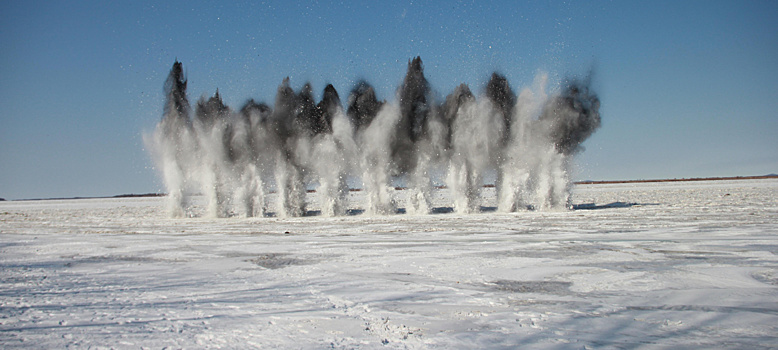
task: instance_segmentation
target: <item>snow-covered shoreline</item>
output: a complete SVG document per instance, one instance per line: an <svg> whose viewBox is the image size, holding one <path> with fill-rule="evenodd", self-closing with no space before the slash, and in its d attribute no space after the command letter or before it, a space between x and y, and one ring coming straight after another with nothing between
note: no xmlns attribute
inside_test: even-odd
<svg viewBox="0 0 778 350"><path fill-rule="evenodd" d="M131 198L0 202L0 346L4 348L331 348L599 348L770 348L778 342L778 179L701 182L576 185L572 196L579 210L540 212L457 214L274 218L167 218L161 198ZM441 208L448 200L443 191L437 195Z"/></svg>

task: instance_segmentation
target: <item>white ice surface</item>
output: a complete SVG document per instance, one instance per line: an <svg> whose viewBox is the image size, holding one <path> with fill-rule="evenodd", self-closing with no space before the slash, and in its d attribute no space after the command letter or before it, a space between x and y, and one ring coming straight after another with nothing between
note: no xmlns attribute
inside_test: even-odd
<svg viewBox="0 0 778 350"><path fill-rule="evenodd" d="M688 348L769 348L778 346L778 180L726 181L576 186L573 197L578 211L459 214L279 218L167 219L162 198L0 202L0 348L281 348L286 349L357 348L418 349L523 348ZM446 192L439 192L437 205L446 206ZM482 204L491 207L491 197Z"/></svg>

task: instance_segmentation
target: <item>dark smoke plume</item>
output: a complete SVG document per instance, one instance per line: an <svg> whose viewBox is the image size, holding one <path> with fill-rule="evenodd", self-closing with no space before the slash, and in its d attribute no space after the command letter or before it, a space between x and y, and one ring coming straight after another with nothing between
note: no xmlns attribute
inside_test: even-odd
<svg viewBox="0 0 778 350"><path fill-rule="evenodd" d="M495 72L494 72L486 87L486 96L496 105L502 116L507 129L510 130L511 120L511 110L516 103L516 97L506 77Z"/></svg>
<svg viewBox="0 0 778 350"><path fill-rule="evenodd" d="M370 84L363 80L358 82L356 86L349 95L348 100L348 108L347 113L355 128L360 129L370 124L373 120L385 102L383 101L378 101L374 88Z"/></svg>
<svg viewBox="0 0 778 350"><path fill-rule="evenodd" d="M266 124L271 115L272 110L267 104L263 103L258 103L253 99L249 99L240 110L240 114L244 117L245 122L249 124L251 129L255 129L258 125L262 124Z"/></svg>
<svg viewBox="0 0 778 350"><path fill-rule="evenodd" d="M166 94L166 103L164 109L164 116L169 117L175 115L187 117L189 113L190 106L186 95L187 81L183 70L183 66L181 62L175 61L166 81L164 86L164 90Z"/></svg>
<svg viewBox="0 0 778 350"><path fill-rule="evenodd" d="M275 99L274 108L271 118L272 126L282 141L288 139L294 133L294 116L296 105L296 96L289 84L289 79L288 77L283 80L281 85L279 85Z"/></svg>
<svg viewBox="0 0 778 350"><path fill-rule="evenodd" d="M190 125L190 118L191 108L186 95L187 81L183 70L183 66L181 62L175 61L166 81L164 87L166 99L164 107L163 124L166 128L165 133L169 135L173 133L177 133L179 128L185 125Z"/></svg>
<svg viewBox="0 0 778 350"><path fill-rule="evenodd" d="M423 72L423 66L420 56L409 61L407 72L399 93L399 97L401 116L401 130L408 133L411 142L415 142L425 135L426 121L431 109L428 101L431 90Z"/></svg>
<svg viewBox="0 0 778 350"><path fill-rule="evenodd" d="M314 100L312 87L310 83L305 83L296 96L296 101L294 112L294 118L296 127L298 133L303 134L310 137L316 133L318 124L316 103Z"/></svg>
<svg viewBox="0 0 778 350"><path fill-rule="evenodd" d="M328 84L324 90L322 99L316 107L316 122L314 126L314 134L328 133L332 133L332 123L334 115L340 110L342 109L340 98L337 91L332 84Z"/></svg>
<svg viewBox="0 0 778 350"><path fill-rule="evenodd" d="M400 114L397 133L392 146L392 160L400 173L412 173L417 165L417 142L427 135L427 121L433 107L429 102L431 90L423 72L423 65L419 56L409 61L406 75L398 93L399 100Z"/></svg>
<svg viewBox="0 0 778 350"><path fill-rule="evenodd" d="M451 127L454 123L460 110L465 104L474 102L475 98L468 86L469 85L463 83L458 86L452 93L448 95L441 109L443 120L446 127L446 133L445 148L447 149L451 147L452 136L453 128Z"/></svg>
<svg viewBox="0 0 778 350"><path fill-rule="evenodd" d="M230 109L223 102L217 88L217 90L213 96L207 100L203 99L197 102L196 114L198 121L206 125L211 126L218 121L226 119L230 113Z"/></svg>
<svg viewBox="0 0 778 350"><path fill-rule="evenodd" d="M588 84L583 84L575 79L567 84L562 93L551 100L540 119L551 123L550 135L557 150L561 153L568 155L574 153L580 149L580 145L599 127L601 122L599 111L600 102L598 97L589 91Z"/></svg>

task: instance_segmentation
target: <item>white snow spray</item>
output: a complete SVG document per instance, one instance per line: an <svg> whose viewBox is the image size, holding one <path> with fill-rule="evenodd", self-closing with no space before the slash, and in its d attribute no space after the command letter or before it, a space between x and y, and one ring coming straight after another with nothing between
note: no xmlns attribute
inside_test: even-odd
<svg viewBox="0 0 778 350"><path fill-rule="evenodd" d="M164 87L166 96L163 116L154 133L144 137L168 191L168 210L172 217L192 216L192 195L202 195L205 200L205 215L215 217L240 216L301 216L309 214L306 193L316 191L320 216L337 216L358 212L380 215L402 212L424 214L433 212L433 192L446 187L450 193L452 211L462 213L480 212L482 191L486 184L496 188L497 210L504 212L571 208L569 171L572 157L582 149L581 144L600 126L599 99L590 89L590 80L563 80L556 92L548 93L548 76L540 75L531 87L524 89L516 96L504 76L494 72L482 93L476 95L464 83L439 102L424 75L422 60L417 57L409 61L407 74L392 101L379 101L370 83L361 81L350 91L345 109L334 86L328 84L319 103L315 103L311 85L306 83L297 93L292 89L287 77L279 86L273 106L249 100L239 111L224 105L217 89L213 97L200 99L192 110L186 94L187 82L181 62L174 63ZM348 199L351 190L363 190L366 197L365 207L358 211ZM395 194L398 189L405 189L408 199L405 208L399 208ZM484 182L493 173L494 183Z"/></svg>

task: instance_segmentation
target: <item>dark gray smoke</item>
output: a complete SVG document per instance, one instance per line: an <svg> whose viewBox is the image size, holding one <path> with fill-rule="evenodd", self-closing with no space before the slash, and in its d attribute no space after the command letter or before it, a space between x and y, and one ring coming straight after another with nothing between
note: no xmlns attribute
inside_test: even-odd
<svg viewBox="0 0 778 350"><path fill-rule="evenodd" d="M511 110L516 103L516 97L506 77L495 72L492 75L486 87L486 95L497 107L502 116L507 129L510 130L511 118Z"/></svg>
<svg viewBox="0 0 778 350"><path fill-rule="evenodd" d="M355 128L360 129L368 126L374 119L385 102L383 101L378 101L374 88L370 84L363 80L358 82L356 86L351 92L348 98L348 108L347 113Z"/></svg>
<svg viewBox="0 0 778 350"><path fill-rule="evenodd" d="M574 79L566 84L562 93L551 100L541 116L541 120L551 123L550 133L557 150L561 153L569 155L579 150L582 144L600 125L599 107L600 103L598 97L589 91L588 85Z"/></svg>
<svg viewBox="0 0 778 350"><path fill-rule="evenodd" d="M207 99L202 99L197 103L196 112L197 119L206 126L211 127L218 121L222 121L226 119L230 113L230 109L223 102L217 89L215 95Z"/></svg>
<svg viewBox="0 0 778 350"><path fill-rule="evenodd" d="M349 182L365 190L367 203L360 209L373 214L390 214L400 209L395 187L398 181L406 186L406 211L416 213L432 212L433 174L446 185L455 211L466 213L480 210L485 173L497 174L496 187L499 211L515 211L523 208L546 209L570 207L570 158L582 150L581 144L600 126L599 100L590 88L589 79L565 81L558 93L546 95L546 76L540 76L534 87L523 89L517 96L505 76L495 73L491 75L482 94L476 96L464 82L439 102L424 74L422 59L416 57L408 62L406 75L393 101L380 100L369 82L360 81L350 90L345 108L334 85L325 86L320 102L315 100L311 83L306 83L295 93L286 77L279 86L272 106L250 99L237 111L225 105L219 92L198 101L193 116L187 96L187 82L181 62L175 61L164 86L166 99L161 120L155 133L146 137L169 193L169 210L173 216L199 215L190 198L197 194L204 195L206 216L302 216L315 207L323 215L344 215L355 203L349 203Z"/></svg>
<svg viewBox="0 0 778 350"><path fill-rule="evenodd" d="M419 56L409 61L406 75L398 93L400 112L400 118L395 131L395 137L391 146L393 163L397 168L398 173L410 173L414 171L417 165L418 142L428 134L428 126L427 121L433 109L430 99L431 90L423 72L423 65Z"/></svg>
<svg viewBox="0 0 778 350"><path fill-rule="evenodd" d="M327 133L331 134L333 131L332 124L335 114L342 110L342 107L339 95L333 85L329 84L324 88L322 100L316 105L316 116L315 118L316 122L313 129L315 134Z"/></svg>
<svg viewBox="0 0 778 350"><path fill-rule="evenodd" d="M426 129L426 121L432 109L429 102L431 90L429 84L424 76L423 65L420 56L409 61L407 72L399 92L399 99L401 115L400 128L400 132L407 135L411 142L416 142L425 135Z"/></svg>
<svg viewBox="0 0 778 350"><path fill-rule="evenodd" d="M184 74L182 62L175 61L168 77L165 83L164 88L166 99L164 108L163 121L173 124L189 124L190 106L186 94L187 84L187 80ZM171 129L169 132L173 132Z"/></svg>
<svg viewBox="0 0 778 350"><path fill-rule="evenodd" d="M447 96L441 110L442 117L446 128L445 148L450 150L453 134L453 129L451 128L460 112L460 108L468 104L475 102L475 97L469 88L468 85L463 83L458 86L452 93Z"/></svg>
<svg viewBox="0 0 778 350"><path fill-rule="evenodd" d="M288 77L283 80L282 85L279 85L275 99L274 108L271 118L272 127L278 135L279 138L284 142L296 133L295 119L297 104L297 96L289 84L289 79Z"/></svg>
<svg viewBox="0 0 778 350"><path fill-rule="evenodd" d="M314 100L312 87L310 83L305 83L296 96L296 101L294 112L294 119L297 133L300 135L304 135L310 137L317 133L318 124L316 103Z"/></svg>

